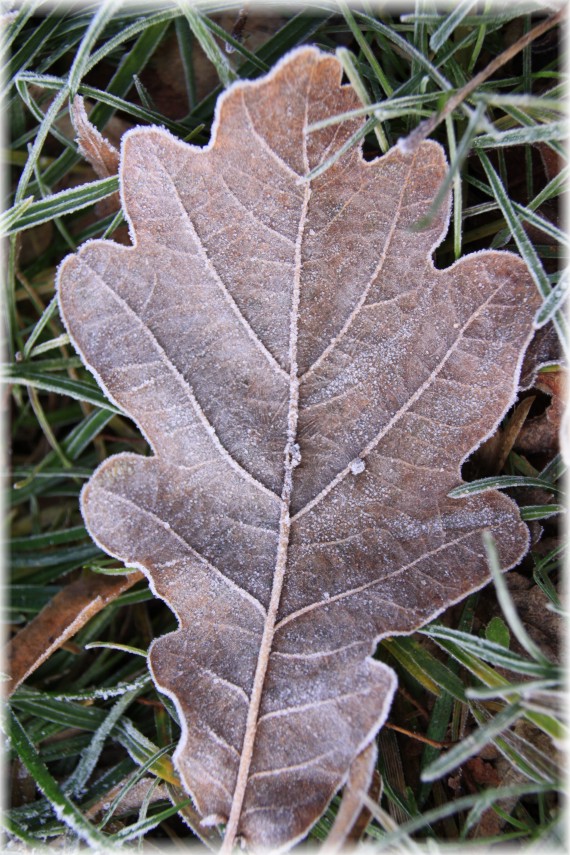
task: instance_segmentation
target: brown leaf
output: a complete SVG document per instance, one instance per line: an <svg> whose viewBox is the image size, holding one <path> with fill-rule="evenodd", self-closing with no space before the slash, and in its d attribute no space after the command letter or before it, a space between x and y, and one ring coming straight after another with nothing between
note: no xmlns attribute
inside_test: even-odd
<svg viewBox="0 0 570 855"><path fill-rule="evenodd" d="M5 660L9 663L10 679L5 685L7 694L11 694L20 684L70 638L78 632L92 617L142 578L141 572L136 572L116 578L90 573L69 584L52 599L10 642Z"/></svg>
<svg viewBox="0 0 570 855"><path fill-rule="evenodd" d="M518 435L516 446L525 452L544 453L554 453L558 450L562 420L565 411L567 378L565 371L550 371L538 374L534 384L535 388L551 396L551 402L542 414L527 421Z"/></svg>
<svg viewBox="0 0 570 855"><path fill-rule="evenodd" d="M538 768L543 768L550 760L550 768L546 767L545 774L552 773L555 777L561 768L561 756L556 750L551 739L533 724L521 718L505 736L512 745L506 745L525 756L526 751L532 764L533 759ZM504 816L509 816L520 799L519 795L499 799L483 812L477 823L469 832L469 838L487 838L500 835L508 823ZM491 771L487 780L495 788L506 788L528 783L528 777L517 767L512 765L508 757L499 755L494 764L495 770L495 782ZM474 761L468 761L467 766L472 772ZM484 783L481 779L474 775L474 783ZM480 791L480 786L472 786L472 792ZM497 813L493 806L499 807L503 813ZM553 793L549 798L556 797ZM484 766L490 765L484 762Z"/></svg>
<svg viewBox="0 0 570 855"><path fill-rule="evenodd" d="M498 788L501 784L501 780L494 765L483 760L480 756L476 756L467 761L464 768L466 773L474 784L473 791L476 792L482 786Z"/></svg>
<svg viewBox="0 0 570 855"><path fill-rule="evenodd" d="M76 94L71 106L70 113L74 129L77 135L78 150L91 166L98 177L103 178L114 176L118 172L120 156L118 149L105 139L94 125L89 121L85 107L84 99ZM119 193L114 193L110 196L100 201L97 206L97 211L100 216L106 216L116 212L121 208Z"/></svg>
<svg viewBox="0 0 570 855"><path fill-rule="evenodd" d="M102 796L85 811L86 818L100 822L108 812L110 804L120 792L124 789L126 784L130 783L130 786L119 802L113 815L113 819L125 814L138 812L146 799L150 799L150 804L169 798L166 784L157 784L156 778L145 776L134 783L129 781L129 776L127 776Z"/></svg>
<svg viewBox="0 0 570 855"><path fill-rule="evenodd" d="M533 396L529 396L519 403L503 428L499 428L497 432L492 436L478 449L476 454L477 464L485 474L497 474L502 470L527 418L530 409L535 399Z"/></svg>
<svg viewBox="0 0 570 855"><path fill-rule="evenodd" d="M560 362L562 357L559 336L553 324L549 323L536 331L525 353L521 371L520 388L526 390L532 386L540 369L548 365L552 365Z"/></svg>
<svg viewBox="0 0 570 855"><path fill-rule="evenodd" d="M359 842L365 833L370 822L373 817L371 812L368 807L363 806L347 838L347 843L343 850L344 852L353 843L355 844ZM383 782L379 772L375 768L368 791L368 797L374 804L379 804L383 793Z"/></svg>
<svg viewBox="0 0 570 855"><path fill-rule="evenodd" d="M77 140L79 151L90 164L99 178L106 178L116 174L119 167L119 151L105 139L93 124L89 121L85 107L84 99L77 95L73 100L70 112L74 129L77 135Z"/></svg>
<svg viewBox="0 0 570 855"><path fill-rule="evenodd" d="M562 171L566 164L563 156L545 142L539 142L535 144L539 151L546 175L547 180L551 181Z"/></svg>
<svg viewBox="0 0 570 855"><path fill-rule="evenodd" d="M559 613L550 609L547 596L537 585L533 585L529 579L520 573L513 573L508 576L508 587L515 606L527 632L535 643L551 661L560 662L561 658L561 641L564 637L564 621ZM515 650L519 652L517 639L513 639L512 645Z"/></svg>
<svg viewBox="0 0 570 855"><path fill-rule="evenodd" d="M526 551L529 535L512 500L496 491L452 501L463 459L492 431L514 398L521 358L540 299L522 260L508 252L479 252L439 271L430 257L448 229L449 201L425 231L409 230L428 210L447 168L442 149L434 142L423 143L411 157L395 149L371 163L354 147L313 182L303 177L337 151L362 124L357 119L309 133L307 125L360 105L335 58L305 47L288 56L265 79L233 85L219 101L211 145L200 150L157 128L134 129L124 139L121 168L122 195L135 244L131 249L95 240L64 262L59 273L60 308L73 341L109 396L137 421L156 456L116 455L101 466L82 494L83 511L92 536L108 552L142 569L179 618L180 630L153 643L149 660L156 683L177 704L184 730L175 762L206 824L227 822L224 852L240 837L250 847L286 848L305 835L345 779L353 759L369 744L386 717L397 682L393 671L371 656L383 636L411 632L490 579L480 536L488 528L498 540L502 567L512 567Z"/></svg>
<svg viewBox="0 0 570 855"><path fill-rule="evenodd" d="M365 807L364 812L364 828L360 823L364 798L372 784L377 757L377 749L375 743L370 743L353 761L350 768L341 803L333 824L327 837L326 846L326 852L330 855L334 852L345 850L349 839L358 840L370 820L370 813ZM358 821L359 827L358 834L355 830L355 825Z"/></svg>

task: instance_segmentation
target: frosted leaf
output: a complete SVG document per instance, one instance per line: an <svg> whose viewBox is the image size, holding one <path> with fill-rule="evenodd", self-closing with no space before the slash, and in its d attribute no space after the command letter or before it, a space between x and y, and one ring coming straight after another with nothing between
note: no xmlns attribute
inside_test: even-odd
<svg viewBox="0 0 570 855"><path fill-rule="evenodd" d="M250 848L286 848L306 835L386 718L397 681L391 669L371 657L380 637L412 631L489 581L480 536L485 529L496 533L503 567L513 566L527 550L528 533L512 500L496 491L452 501L447 494L461 482L460 463L493 430L513 400L521 361L539 299L523 261L509 253L490 251L467 256L446 270L435 270L431 254L448 229L449 201L423 232L409 230L428 210L447 169L442 147L425 141L409 155L396 148L371 163L354 147L313 182L302 179L331 156L360 128L360 118L308 133L306 126L361 106L351 86L340 86L342 69L335 57L303 47L258 81L235 83L219 100L211 144L204 149L182 143L161 128L137 128L124 136L120 170L122 197L134 245L129 248L94 240L64 262L59 273L60 305L71 339L109 396L139 424L155 456L116 455L102 465L82 492L83 513L92 536L108 553L142 569L179 618L179 630L154 642L148 658L157 687L175 701L184 730L174 761L202 817L227 820L224 852L240 839Z"/></svg>

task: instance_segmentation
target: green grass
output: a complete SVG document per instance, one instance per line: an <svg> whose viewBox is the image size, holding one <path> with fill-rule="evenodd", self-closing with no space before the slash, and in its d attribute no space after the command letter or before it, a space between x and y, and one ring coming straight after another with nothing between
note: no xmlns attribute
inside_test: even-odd
<svg viewBox="0 0 570 855"><path fill-rule="evenodd" d="M88 539L78 509L78 493L96 466L109 455L126 450L145 452L145 443L133 426L102 394L75 354L59 319L54 294L54 272L64 256L89 238L113 235L123 217L101 213L96 204L117 190L117 178L98 180L87 170L65 121L71 96L82 93L94 106L91 119L102 131L117 115L134 124L162 124L180 138L206 144L217 96L231 80L259 76L295 45L313 43L338 55L370 118L360 139L370 157L383 152L436 112L517 35L528 31L535 21L520 5L460 3L442 14L421 3L401 15L377 14L372 5L285 13L261 47L237 40L203 9L187 3L143 10L106 4L77 8L24 3L12 16L7 31L9 53L5 95L11 133L6 152L12 197L0 223L7 236L5 310L7 335L5 380L11 384L13 467L4 505L11 529L11 574L6 620L14 631L25 625L62 588L81 573L111 572L118 567ZM554 749L564 736L561 670L531 638L498 571L493 543L486 544L497 591L475 594L419 634L383 641L377 654L397 670L401 689L389 723L453 747L448 751L391 732L379 762L385 791L363 838L378 850L411 850L428 839L431 851L470 845L484 812L495 811L501 842L562 847L562 820L557 797L562 786ZM13 695L7 719L16 787L13 806L5 813L6 833L29 847L62 839L110 847L147 838L157 845L171 839L193 842L194 811L178 785L171 758L180 730L173 704L155 691L143 657L152 639L176 628L173 614L140 583L108 605L31 675ZM558 270L568 242L557 220L556 203L565 185L565 82L556 51L544 40L540 50L529 47L471 94L432 133L448 151L454 208L449 235L437 252L437 265L446 267L465 252L488 247L508 248L523 255L543 300L536 326L554 323L563 351L569 346L562 308L568 278ZM491 475L472 466L472 484L461 493L515 488L526 520L540 520L545 530L520 569L533 595L538 593L545 618L562 612L556 588L563 551L555 527L563 509L560 481L564 467L559 457L510 453L502 473ZM181 57L185 78L178 117L163 116L160 93L138 82L167 45ZM468 763L493 745L493 766L501 769L498 791L479 781ZM200 44L215 73L210 89L198 96L201 71L194 65ZM310 834L314 841L325 838L338 804L336 799ZM560 172L545 175L536 144L560 158ZM122 809L141 780L147 789L134 808Z"/></svg>

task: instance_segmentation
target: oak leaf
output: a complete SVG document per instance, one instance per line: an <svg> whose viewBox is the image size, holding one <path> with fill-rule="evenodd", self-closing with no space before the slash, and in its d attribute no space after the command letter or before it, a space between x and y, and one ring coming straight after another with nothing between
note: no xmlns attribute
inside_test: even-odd
<svg viewBox="0 0 570 855"><path fill-rule="evenodd" d="M431 259L449 224L449 201L424 231L410 228L427 212L447 169L441 146L425 141L412 156L394 149L371 163L353 146L317 179L305 180L307 173L339 151L361 125L357 118L309 133L307 126L360 105L335 58L308 47L294 52L260 81L236 83L219 99L211 144L203 149L182 143L161 128L135 128L123 138L120 172L122 199L134 246L94 240L64 261L59 274L60 305L71 339L109 396L138 422L155 455L120 454L103 463L82 493L83 514L94 540L107 552L142 570L179 618L179 630L154 642L149 661L158 688L176 701L184 732L174 760L205 824L226 822L225 852L240 837L248 847L286 848L303 837L348 776L350 765L372 741L387 715L397 682L392 670L372 657L379 638L411 632L489 580L480 534L487 529L496 534L503 568L512 567L527 550L528 533L512 500L497 492L450 500L447 493L461 482L460 463L495 427L514 399L522 356L539 300L523 261L508 252L478 252L441 271Z"/></svg>

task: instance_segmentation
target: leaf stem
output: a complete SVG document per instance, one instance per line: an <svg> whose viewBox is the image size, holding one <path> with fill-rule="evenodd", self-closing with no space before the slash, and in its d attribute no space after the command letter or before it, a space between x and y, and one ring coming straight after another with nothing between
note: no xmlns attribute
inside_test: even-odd
<svg viewBox="0 0 570 855"><path fill-rule="evenodd" d="M219 855L228 855L232 852L239 827L253 753L264 684L273 642L277 617L287 565L291 518L291 502L293 483L293 470L299 462L299 454L296 442L298 415L299 383L297 357L298 322L299 313L302 241L311 193L310 183L306 183L295 249L295 274L292 297L289 350L290 369L287 443L284 454L284 478L282 490L279 532L274 579L267 616L261 641L248 712L244 739L234 793L223 844Z"/></svg>

